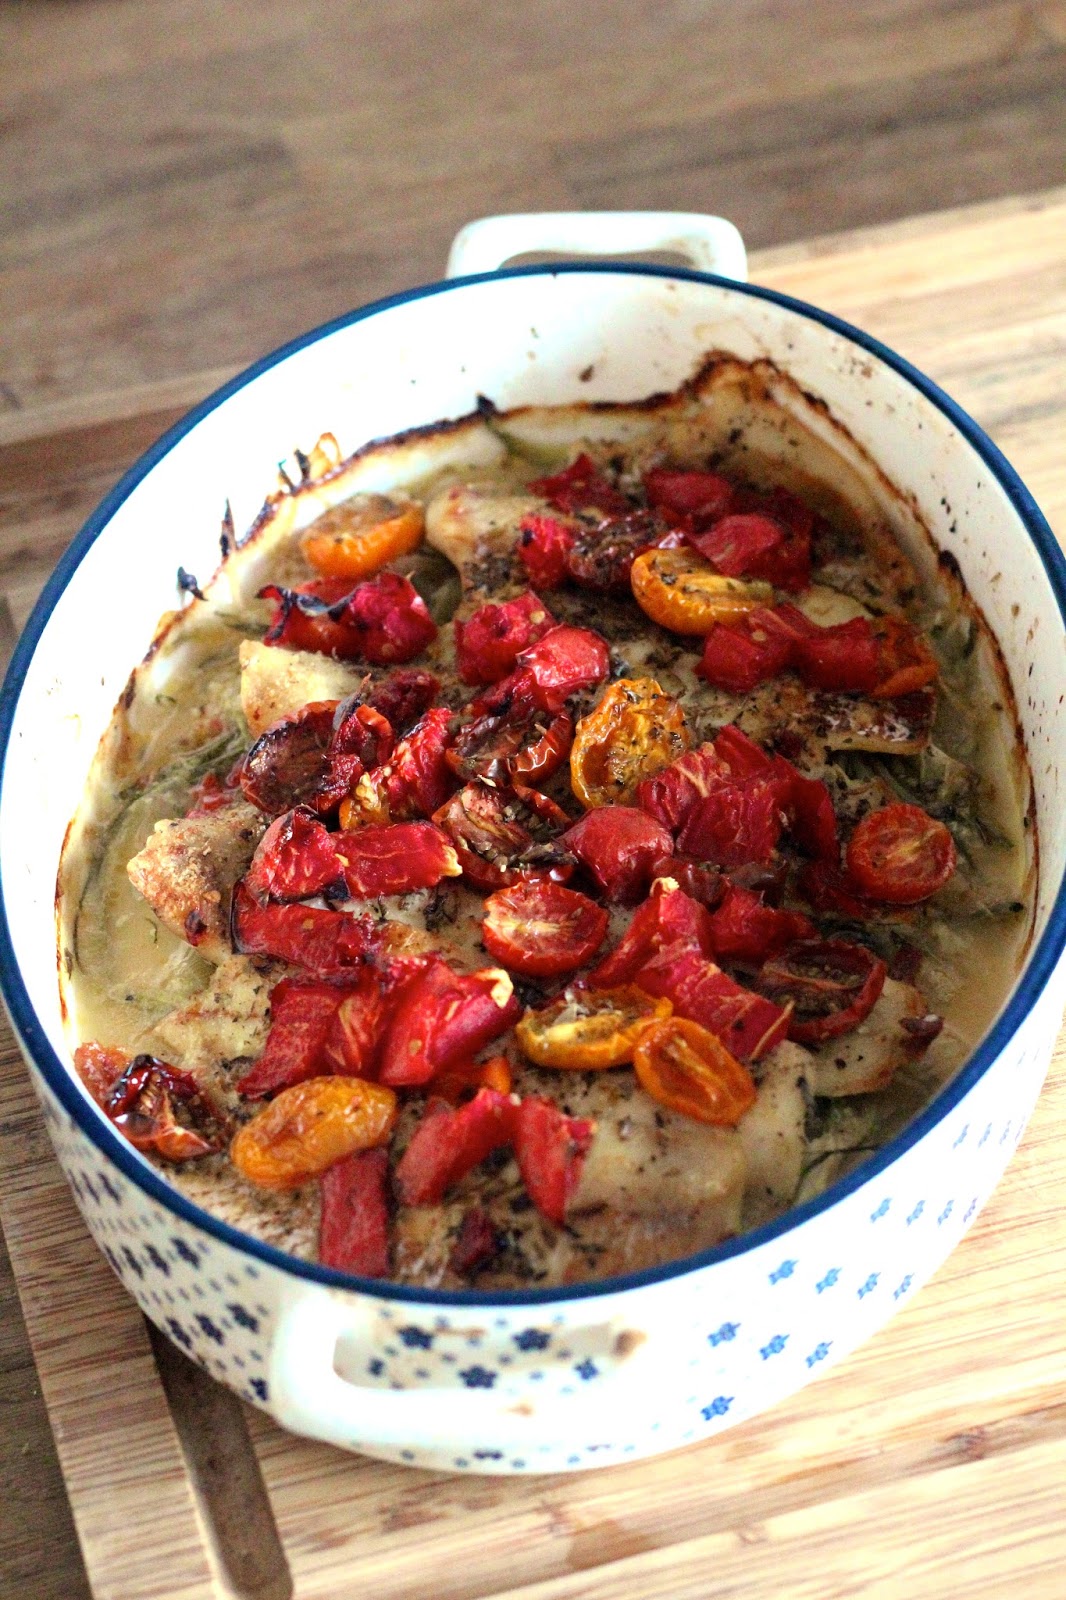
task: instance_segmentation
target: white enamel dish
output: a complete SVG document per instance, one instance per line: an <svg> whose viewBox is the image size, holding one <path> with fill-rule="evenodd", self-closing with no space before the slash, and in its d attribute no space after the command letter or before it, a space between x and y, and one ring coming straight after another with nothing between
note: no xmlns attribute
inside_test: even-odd
<svg viewBox="0 0 1066 1600"><path fill-rule="evenodd" d="M1017 1143L1046 1071L1060 1018L1066 921L1064 637L1066 565L1047 524L1015 473L980 429L928 380L874 340L817 309L741 282L744 249L728 224L695 219L562 218L490 219L459 236L452 268L488 267L523 250L673 247L726 274L593 262L486 272L429 285L350 314L267 357L195 409L140 460L94 514L59 563L22 635L2 693L0 818L2 988L62 1165L91 1233L142 1310L210 1372L292 1429L391 1460L480 1472L560 1471L608 1464L698 1440L774 1403L847 1354L914 1293L968 1228ZM770 1225L699 1256L585 1287L477 1294L424 1291L356 1279L282 1254L190 1205L104 1121L74 1078L63 1033L55 969L54 881L64 834L111 711L161 612L174 604L176 566L208 572L216 565L219 512L229 498L239 528L251 520L281 458L332 429L347 452L372 438L469 412L483 393L500 405L634 398L676 387L709 348L772 359L827 406L918 509L987 618L1003 650L1031 763L1041 859L1034 935L1023 971L998 1019L957 1078L900 1136L831 1190Z"/></svg>

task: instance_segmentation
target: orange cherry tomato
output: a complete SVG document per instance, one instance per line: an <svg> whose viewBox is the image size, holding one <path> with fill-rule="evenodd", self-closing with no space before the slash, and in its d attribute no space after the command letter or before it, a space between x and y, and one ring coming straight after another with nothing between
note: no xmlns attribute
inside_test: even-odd
<svg viewBox="0 0 1066 1600"><path fill-rule="evenodd" d="M414 550L421 541L424 530L424 512L416 502L394 500L379 494L357 494L321 514L305 531L301 543L306 560L323 576L357 580L368 577L390 562Z"/></svg>
<svg viewBox="0 0 1066 1600"><path fill-rule="evenodd" d="M396 1095L390 1088L362 1079L344 1076L311 1078L282 1091L241 1129L230 1144L231 1159L243 1176L259 1186L283 1189L295 1187L321 1174L336 1162L355 1152L379 1146L388 1139L396 1120Z"/></svg>
<svg viewBox="0 0 1066 1600"><path fill-rule="evenodd" d="M578 722L570 755L573 794L588 808L613 804L633 805L638 783L669 765L689 748L691 740L680 705L651 678L620 679L609 685L592 711Z"/></svg>
<svg viewBox="0 0 1066 1600"><path fill-rule="evenodd" d="M667 628L684 635L708 635L717 624L734 622L751 610L773 604L773 588L769 583L726 576L715 570L712 564L689 547L651 549L634 560L631 572L632 591L642 610L654 621Z"/></svg>
<svg viewBox="0 0 1066 1600"><path fill-rule="evenodd" d="M878 650L878 668L882 676L871 694L873 698L894 698L914 692L935 681L939 671L937 662L930 648L920 632L908 622L894 617L885 617L878 620L875 626Z"/></svg>
<svg viewBox="0 0 1066 1600"><path fill-rule="evenodd" d="M650 1024L662 1021L673 1013L671 1001L652 997L634 985L624 985L617 988L600 990L567 989L544 1009L527 1011L514 1033L523 1052L537 1065L572 1070L602 1070L631 1062L638 1041Z"/></svg>
<svg viewBox="0 0 1066 1600"><path fill-rule="evenodd" d="M867 815L856 827L847 843L846 858L849 875L862 894L888 904L911 905L928 898L947 883L957 866L957 850L949 829L918 806L897 802Z"/></svg>
<svg viewBox="0 0 1066 1600"><path fill-rule="evenodd" d="M497 1055L484 1062L460 1061L446 1068L431 1080L430 1094L455 1106L464 1098L482 1088L490 1088L503 1095L511 1094L512 1074L510 1064L505 1056Z"/></svg>
<svg viewBox="0 0 1066 1600"><path fill-rule="evenodd" d="M753 1076L712 1033L694 1021L674 1017L648 1028L638 1040L633 1059L636 1076L646 1092L660 1104L704 1123L733 1127L755 1102L757 1093Z"/></svg>

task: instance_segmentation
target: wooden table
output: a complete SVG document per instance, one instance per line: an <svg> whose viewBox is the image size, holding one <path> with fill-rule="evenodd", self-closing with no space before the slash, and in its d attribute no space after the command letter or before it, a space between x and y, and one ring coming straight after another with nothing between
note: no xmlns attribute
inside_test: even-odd
<svg viewBox="0 0 1066 1600"><path fill-rule="evenodd" d="M996 1196L938 1277L866 1349L787 1404L708 1443L657 1461L569 1479L473 1480L399 1470L286 1436L153 1339L88 1239L49 1152L22 1067L5 1033L0 1050L0 1208L92 1592L109 1600L198 1600L235 1593L263 1600L342 1600L367 1593L379 1600L712 1600L822 1600L860 1593L869 1600L997 1600L1022 1584L1028 1600L1060 1600L1066 1585L1066 1041L1021 1148ZM1066 529L1066 190L759 253L751 265L754 279L813 300L876 333L944 384L1002 444L1059 530ZM13 628L21 625L39 585L77 525L124 465L220 375L214 372L0 416L0 574ZM57 1525L42 1418L21 1406L7 1421L0 1517L0 1593L77 1600L83 1581L61 1530L42 1552L37 1530ZM43 1508L14 1526L10 1508L30 1483Z"/></svg>

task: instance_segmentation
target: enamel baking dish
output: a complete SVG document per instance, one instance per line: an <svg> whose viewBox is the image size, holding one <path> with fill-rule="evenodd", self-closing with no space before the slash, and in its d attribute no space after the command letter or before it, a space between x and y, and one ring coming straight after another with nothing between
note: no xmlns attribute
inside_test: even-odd
<svg viewBox="0 0 1066 1600"><path fill-rule="evenodd" d="M204 1368L291 1429L394 1461L477 1472L546 1472L601 1466L700 1439L774 1403L842 1359L916 1292L972 1222L1017 1143L1047 1068L1062 1009L1066 845L1063 558L1034 501L994 445L935 385L876 341L819 310L744 282L744 251L735 229L717 218L625 215L494 218L469 226L454 243L447 279L353 312L263 359L187 415L137 463L84 526L48 583L20 641L3 691L0 862L2 989L60 1159L91 1234L141 1309ZM229 498L239 527L249 524L280 459L331 429L347 453L370 439L471 411L482 393L501 405L637 398L676 387L711 348L775 361L871 454L900 494L911 499L985 614L1002 648L1031 762L1040 863L1035 928L1024 970L994 1025L956 1079L900 1136L828 1192L768 1226L700 1255L592 1286L486 1294L431 1292L360 1280L283 1255L189 1204L106 1123L73 1076L57 994L54 893L60 850L96 745L161 612L174 605L176 566L204 572L216 566L219 513ZM695 270L586 261L494 271L503 260L538 251L628 254L654 248L683 254Z"/></svg>

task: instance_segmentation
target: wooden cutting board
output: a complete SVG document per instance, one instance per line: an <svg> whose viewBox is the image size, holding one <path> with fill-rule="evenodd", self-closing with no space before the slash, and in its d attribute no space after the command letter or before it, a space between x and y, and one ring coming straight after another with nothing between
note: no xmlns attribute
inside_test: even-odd
<svg viewBox="0 0 1066 1600"><path fill-rule="evenodd" d="M861 1594L869 1600L996 1600L1021 1583L1029 1600L1063 1596L1066 1553L1066 1034L1028 1133L1001 1187L947 1266L868 1347L787 1404L710 1442L656 1461L563 1479L472 1479L398 1469L291 1437L207 1379L149 1330L92 1245L51 1155L22 1065L5 1029L0 1040L0 1209L90 1582L99 1600L205 1600L232 1595L304 1600L623 1600L820 1600ZM763 253L752 260L753 279L808 299L867 327L936 378L977 417L1012 459L1060 532L1066 531L1066 190ZM0 622L13 635L63 546L112 480L169 422L224 375L215 373L0 419Z"/></svg>

